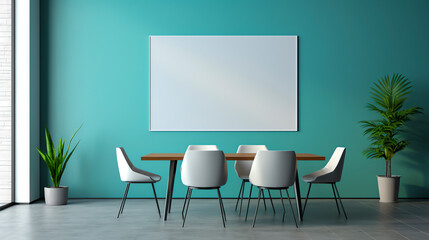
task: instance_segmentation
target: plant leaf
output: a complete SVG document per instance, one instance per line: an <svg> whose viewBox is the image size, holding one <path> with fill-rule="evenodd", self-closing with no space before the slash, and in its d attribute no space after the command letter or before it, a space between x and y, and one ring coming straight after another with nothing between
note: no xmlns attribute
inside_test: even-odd
<svg viewBox="0 0 429 240"><path fill-rule="evenodd" d="M58 151L57 149L58 154L56 154L56 150L54 145L52 139L51 135L47 127L45 127L46 151L46 153L36 147L37 151L44 161L49 171L52 182L54 187L58 187L67 164L71 156L75 150L79 142L74 147L70 153L68 153L71 143L76 134L82 126L82 124L74 133L69 141L66 153L64 153L65 141L61 137L58 145Z"/></svg>
<svg viewBox="0 0 429 240"><path fill-rule="evenodd" d="M383 158L387 161L390 161L396 153L406 148L408 143L404 140L400 140L400 133L403 128L405 123L410 120L411 115L422 113L423 109L419 107L412 107L407 109L403 109L404 103L411 92L411 83L403 74L394 73L391 79L389 74L374 82L374 86L370 88L370 92L372 103L368 103L366 107L371 111L380 114L380 119L369 121L361 121L359 122L364 130L364 135L367 135L371 143L369 147L363 151L363 155L371 159Z"/></svg>

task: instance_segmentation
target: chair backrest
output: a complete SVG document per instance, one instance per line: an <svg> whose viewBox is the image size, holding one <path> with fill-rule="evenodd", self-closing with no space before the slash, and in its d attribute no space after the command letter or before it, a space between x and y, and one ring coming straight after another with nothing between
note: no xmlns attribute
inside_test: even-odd
<svg viewBox="0 0 429 240"><path fill-rule="evenodd" d="M331 182L337 182L341 180L341 179L343 168L345 158L346 148L344 147L337 147L334 152L326 166L323 168L328 172L330 172L329 176Z"/></svg>
<svg viewBox="0 0 429 240"><path fill-rule="evenodd" d="M189 145L187 149L187 151L190 150L219 150L217 146L215 145Z"/></svg>
<svg viewBox="0 0 429 240"><path fill-rule="evenodd" d="M235 170L238 176L247 176L251 173L250 172L253 162L254 161L251 160L247 161L235 161ZM256 153L260 150L268 150L266 146L264 145L240 145L237 151L237 153Z"/></svg>
<svg viewBox="0 0 429 240"><path fill-rule="evenodd" d="M263 187L276 188L285 188L290 186L294 184L296 172L296 155L294 151L258 151L256 155L250 172L249 179L251 183L257 186Z"/></svg>
<svg viewBox="0 0 429 240"><path fill-rule="evenodd" d="M225 156L223 152L218 150L188 150L185 154L182 165L181 178L184 185L189 186L203 188L213 188L222 186L226 184L227 178L227 172L226 161Z"/></svg>
<svg viewBox="0 0 429 240"><path fill-rule="evenodd" d="M121 180L124 181L128 181L130 175L131 177L133 173L133 170L131 169L135 168L135 167L129 159L123 147L117 147L116 150L117 160L120 176Z"/></svg>

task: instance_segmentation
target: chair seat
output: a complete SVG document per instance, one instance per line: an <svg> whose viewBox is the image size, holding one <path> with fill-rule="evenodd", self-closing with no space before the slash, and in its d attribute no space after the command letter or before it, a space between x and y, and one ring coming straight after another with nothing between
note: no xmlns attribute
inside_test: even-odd
<svg viewBox="0 0 429 240"><path fill-rule="evenodd" d="M127 177L126 182L143 183L153 183L157 182L161 180L161 176L160 176L156 174L150 173L137 168L133 168L133 171L129 173Z"/></svg>
<svg viewBox="0 0 429 240"><path fill-rule="evenodd" d="M240 179L245 180L249 180L249 176L250 172L247 174L241 174L237 173L237 175Z"/></svg>
<svg viewBox="0 0 429 240"><path fill-rule="evenodd" d="M310 174L306 174L308 175L303 176L303 180L306 182L311 182L316 181L314 180L318 177L316 176L312 173Z"/></svg>
<svg viewBox="0 0 429 240"><path fill-rule="evenodd" d="M302 177L305 182L312 183L327 183L336 182L332 177L332 171L324 168L322 169L306 175Z"/></svg>

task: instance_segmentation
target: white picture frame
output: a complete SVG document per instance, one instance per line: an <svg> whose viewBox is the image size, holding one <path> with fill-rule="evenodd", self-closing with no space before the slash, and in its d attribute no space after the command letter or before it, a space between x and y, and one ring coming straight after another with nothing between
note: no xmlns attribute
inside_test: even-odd
<svg viewBox="0 0 429 240"><path fill-rule="evenodd" d="M298 131L298 36L150 36L150 131Z"/></svg>

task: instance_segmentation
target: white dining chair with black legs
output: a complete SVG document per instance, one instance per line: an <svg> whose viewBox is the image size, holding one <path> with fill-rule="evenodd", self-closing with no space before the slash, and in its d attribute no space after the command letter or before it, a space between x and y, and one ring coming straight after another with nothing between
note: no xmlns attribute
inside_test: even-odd
<svg viewBox="0 0 429 240"><path fill-rule="evenodd" d="M192 192L197 189L206 190L213 189L217 190L221 216L222 217L223 227L225 227L226 215L220 191L220 187L226 184L227 180L227 172L225 155L222 151L216 150L189 150L185 153L182 165L181 178L184 185L188 187L187 193L185 199L182 210L182 227L184 227L191 199Z"/></svg>
<svg viewBox="0 0 429 240"><path fill-rule="evenodd" d="M242 208L244 195L245 186L248 181L249 183L249 176L253 161L251 160L247 160L245 161L241 160L239 161L235 161L235 165L234 165L237 176L242 180L241 186L238 195L235 207L236 212L238 207L240 201L239 215L241 215ZM265 145L240 145L236 153L255 153L261 150L268 150ZM270 199L273 211L275 214L275 210L270 191L268 188L268 192ZM265 210L267 210L264 191L262 193L264 202ZM253 187L250 183L250 189L249 196ZM248 198L248 202L251 200Z"/></svg>
<svg viewBox="0 0 429 240"><path fill-rule="evenodd" d="M283 215L282 220L284 223L285 213L286 211L284 205L282 190L286 191L289 203L296 227L298 228L298 226L292 205L288 191L288 188L294 184L296 171L296 155L294 151L258 151L253 162L249 177L250 183L259 188L258 200L252 226L254 228L258 212L261 197L262 189L279 190L283 209ZM246 220L247 216L248 212L246 212Z"/></svg>
<svg viewBox="0 0 429 240"><path fill-rule="evenodd" d="M215 145L189 145L187 149L188 150L219 150L217 146Z"/></svg>
<svg viewBox="0 0 429 240"><path fill-rule="evenodd" d="M156 193L154 183L158 182L162 179L160 176L140 169L135 167L129 159L123 147L117 147L116 149L117 161L121 180L127 183L120 207L117 217L118 218L123 212L127 197L130 186L133 183L151 183L158 211L159 216L161 219L161 214Z"/></svg>
<svg viewBox="0 0 429 240"><path fill-rule="evenodd" d="M191 150L219 150L217 146L215 145L189 145L186 151ZM168 213L172 212L171 211L172 199L172 197L168 198L167 198L169 202L168 206ZM180 171L182 171L182 167L181 166Z"/></svg>
<svg viewBox="0 0 429 240"><path fill-rule="evenodd" d="M303 180L309 183L309 186L307 195L303 210L303 214L305 213L306 207L310 192L312 184L331 184L336 205L338 214L341 214L339 208L338 201L339 201L345 217L347 220L347 215L337 188L336 183L340 181L341 179L343 168L346 150L346 148L342 147L337 147L329 161L325 167L315 172L303 176Z"/></svg>

